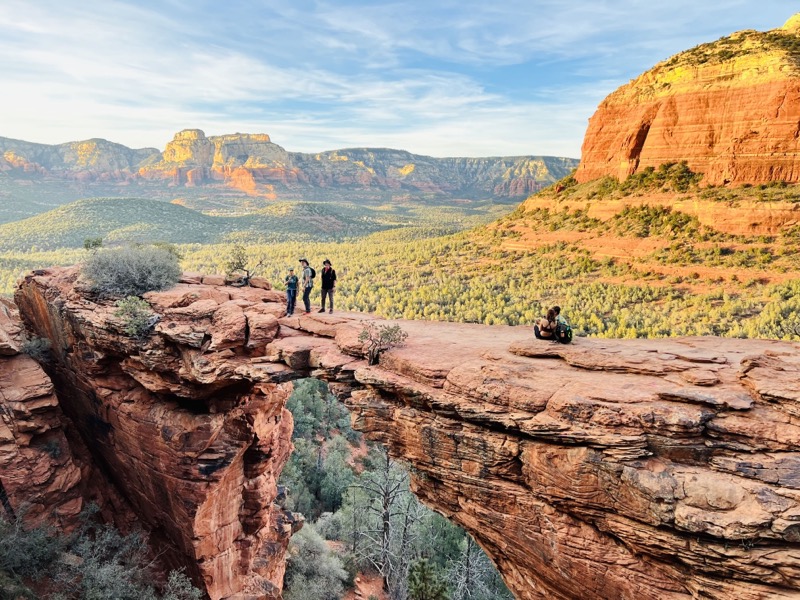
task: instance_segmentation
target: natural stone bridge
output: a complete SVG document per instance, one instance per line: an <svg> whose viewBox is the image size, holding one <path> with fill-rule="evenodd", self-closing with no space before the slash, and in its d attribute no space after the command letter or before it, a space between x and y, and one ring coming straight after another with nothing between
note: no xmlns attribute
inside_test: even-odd
<svg viewBox="0 0 800 600"><path fill-rule="evenodd" d="M413 489L423 501L468 530L492 558L515 596L525 599L799 598L800 590L800 345L773 341L704 338L620 341L579 338L569 347L533 340L529 328L402 321L408 342L383 354L379 366L367 366L358 338L363 321L375 318L364 314L308 315L283 319L283 295L275 291L202 284L200 276L187 276L175 289L145 296L161 317L153 334L141 342L124 335L112 302L92 300L78 284L75 268L45 270L25 279L15 297L26 325L53 343L53 377L60 402L107 473L174 564L188 564L213 599L277 596L283 576L283 552L297 519L276 505L277 478L290 452L292 421L284 406L293 379L310 376L326 380L352 410L355 427L414 467Z"/></svg>

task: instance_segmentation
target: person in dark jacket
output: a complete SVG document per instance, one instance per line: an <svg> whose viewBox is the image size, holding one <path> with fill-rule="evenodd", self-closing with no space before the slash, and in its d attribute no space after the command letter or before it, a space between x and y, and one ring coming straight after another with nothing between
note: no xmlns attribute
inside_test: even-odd
<svg viewBox="0 0 800 600"><path fill-rule="evenodd" d="M284 282L286 287L287 305L286 316L291 316L294 312L296 301L298 282L298 278L294 273L294 269L290 267Z"/></svg>
<svg viewBox="0 0 800 600"><path fill-rule="evenodd" d="M329 300L329 313L333 313L334 303L334 292L337 278L336 273L328 259L323 260L323 268L321 272L321 280L322 284L321 291L321 307L319 311L321 313L325 313L326 300L326 296Z"/></svg>

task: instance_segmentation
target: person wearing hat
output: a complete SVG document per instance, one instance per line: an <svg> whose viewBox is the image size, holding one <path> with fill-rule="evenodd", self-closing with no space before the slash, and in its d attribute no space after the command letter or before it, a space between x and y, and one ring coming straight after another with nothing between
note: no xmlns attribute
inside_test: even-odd
<svg viewBox="0 0 800 600"><path fill-rule="evenodd" d="M294 269L289 267L288 274L285 279L287 303L286 316L291 316L293 313L295 308L297 292L298 278L294 273Z"/></svg>
<svg viewBox="0 0 800 600"><path fill-rule="evenodd" d="M334 291L337 277L335 271L332 267L331 263L327 258L323 262L323 267L321 275L322 286L321 293L321 308L318 312L325 313L326 297L329 299L329 312L332 313L334 306Z"/></svg>
<svg viewBox="0 0 800 600"><path fill-rule="evenodd" d="M303 267L302 278L303 296L303 300L306 314L310 313L311 308L310 301L310 295L313 284L313 279L314 275L307 259L301 258L299 261Z"/></svg>

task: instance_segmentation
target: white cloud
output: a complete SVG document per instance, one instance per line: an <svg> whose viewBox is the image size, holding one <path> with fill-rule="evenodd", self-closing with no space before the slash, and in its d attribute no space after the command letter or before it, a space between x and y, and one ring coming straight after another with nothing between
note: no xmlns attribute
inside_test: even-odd
<svg viewBox="0 0 800 600"><path fill-rule="evenodd" d="M641 0L594 1L512 0L497 4L478 0L452 0L382 3L337 0L248 2L234 0L224 5L183 0L156 3L109 0L43 0L39 3L5 0L0 5L0 112L4 117L0 135L51 143L101 136L134 147L163 145L180 128L199 127L211 135L243 130L264 132L289 150L317 151L347 146L383 146L436 155L555 154L577 156L587 121L600 100L617 86L672 53L747 26L763 29L780 26L788 16L784 1L726 0L707 5L688 0L658 3Z"/></svg>

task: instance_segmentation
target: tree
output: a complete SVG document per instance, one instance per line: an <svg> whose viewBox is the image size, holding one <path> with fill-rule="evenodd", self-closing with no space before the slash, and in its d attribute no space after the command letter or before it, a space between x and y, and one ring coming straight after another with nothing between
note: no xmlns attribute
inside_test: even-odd
<svg viewBox="0 0 800 600"><path fill-rule="evenodd" d="M249 260L246 247L241 244L237 244L232 247L225 264L226 274L231 277L238 273L245 273L234 285L239 286L248 286L252 275L251 271L253 271L262 265L262 261L258 262L253 269L248 268Z"/></svg>
<svg viewBox="0 0 800 600"><path fill-rule="evenodd" d="M513 595L508 591L490 560L473 539L469 535L465 535L462 541L460 554L457 560L452 561L448 574L452 592L452 600L513 600Z"/></svg>
<svg viewBox="0 0 800 600"><path fill-rule="evenodd" d="M446 584L438 578L433 567L424 557L412 563L409 574L408 583L409 598L412 600L449 600Z"/></svg>
<svg viewBox="0 0 800 600"><path fill-rule="evenodd" d="M390 348L402 344L408 337L408 333L402 330L399 325L389 325L383 324L379 326L372 322L365 322L358 338L360 342L364 345L367 355L369 365L374 365L378 363L380 354Z"/></svg>
<svg viewBox="0 0 800 600"><path fill-rule="evenodd" d="M94 253L103 246L103 240L101 236L96 238L85 238L83 245L84 249L91 253Z"/></svg>

